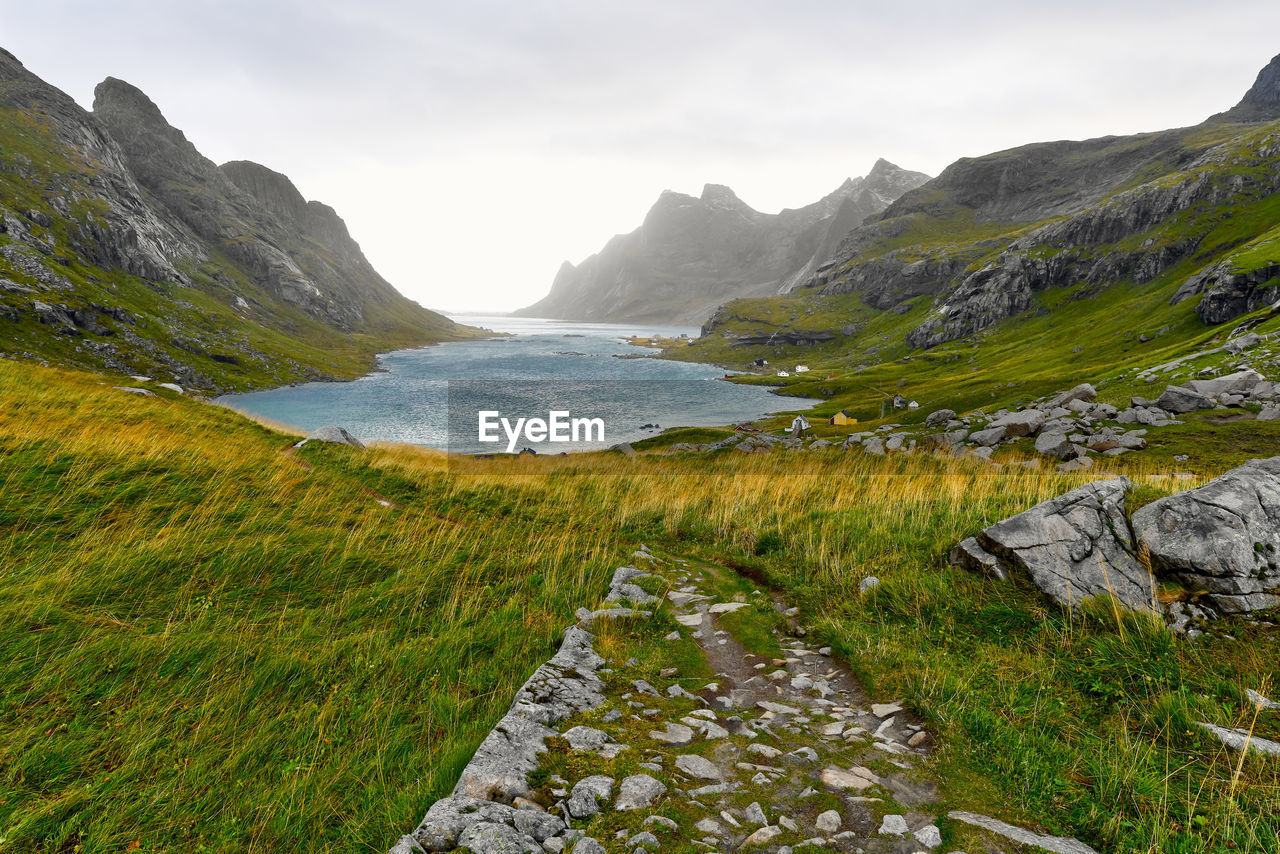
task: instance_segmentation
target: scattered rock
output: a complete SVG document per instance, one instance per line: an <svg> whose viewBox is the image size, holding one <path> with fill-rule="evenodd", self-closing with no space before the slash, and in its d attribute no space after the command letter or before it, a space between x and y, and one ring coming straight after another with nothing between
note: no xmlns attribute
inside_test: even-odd
<svg viewBox="0 0 1280 854"><path fill-rule="evenodd" d="M949 818L982 828L1024 845L1031 845L1056 854L1099 854L1095 850L1073 838L1057 837L1039 834L981 815L963 811L953 811L948 814Z"/></svg>
<svg viewBox="0 0 1280 854"><path fill-rule="evenodd" d="M877 832L878 834L885 835L903 836L909 832L909 827L904 816L896 814L890 814L884 816Z"/></svg>
<svg viewBox="0 0 1280 854"><path fill-rule="evenodd" d="M613 790L614 778L600 775L595 775L584 778L574 785L565 808L572 818L581 819L597 814L599 810L598 801L609 799Z"/></svg>
<svg viewBox="0 0 1280 854"><path fill-rule="evenodd" d="M717 780L723 780L723 772L719 767L705 758L697 755L686 754L677 757L675 764L678 770L691 777L704 779Z"/></svg>
<svg viewBox="0 0 1280 854"><path fill-rule="evenodd" d="M1206 722L1198 722L1199 726L1212 734L1231 750L1242 751L1247 750L1266 755L1276 756L1280 754L1280 743L1259 737L1243 729L1222 727Z"/></svg>
<svg viewBox="0 0 1280 854"><path fill-rule="evenodd" d="M619 787L619 794L615 804L615 809L619 811L626 811L644 808L651 806L657 798L666 792L667 788L664 784L650 776L643 774L639 774L624 778Z"/></svg>
<svg viewBox="0 0 1280 854"><path fill-rule="evenodd" d="M815 825L817 830L830 834L839 831L842 825L842 819L840 813L835 810L828 810L816 816Z"/></svg>
<svg viewBox="0 0 1280 854"><path fill-rule="evenodd" d="M313 440L346 445L360 449L365 449L363 443L351 434L345 428L335 425L326 425L316 429L309 434L308 439Z"/></svg>
<svg viewBox="0 0 1280 854"><path fill-rule="evenodd" d="M832 766L826 768L822 771L820 779L823 784L834 789L839 789L861 791L879 782L879 778L867 768L856 766L851 769L847 770Z"/></svg>

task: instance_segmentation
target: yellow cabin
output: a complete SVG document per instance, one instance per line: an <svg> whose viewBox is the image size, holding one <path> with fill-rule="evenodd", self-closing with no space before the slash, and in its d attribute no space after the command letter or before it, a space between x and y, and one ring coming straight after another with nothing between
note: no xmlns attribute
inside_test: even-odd
<svg viewBox="0 0 1280 854"><path fill-rule="evenodd" d="M857 423L857 419L850 414L847 410L841 410L828 419L829 424L837 426L845 426L852 425Z"/></svg>

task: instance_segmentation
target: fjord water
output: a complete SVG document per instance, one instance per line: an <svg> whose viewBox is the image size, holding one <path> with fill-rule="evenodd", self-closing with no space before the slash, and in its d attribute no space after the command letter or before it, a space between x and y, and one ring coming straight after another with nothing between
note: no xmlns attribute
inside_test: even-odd
<svg viewBox="0 0 1280 854"><path fill-rule="evenodd" d="M574 416L601 417L608 426L603 442L576 443L569 447L521 442L518 447L532 446L540 452L599 448L656 435L655 424L663 427L724 425L754 419L771 412L807 408L814 401L778 397L764 388L723 382L723 371L713 366L648 358L616 358L652 352L622 340L630 336L697 334L697 328L659 325L585 323L496 316L455 316L458 322L510 334L503 338L447 343L425 348L397 351L379 356L379 371L354 381L315 383L220 397L219 403L308 431L327 424L339 424L361 439L412 443L464 453L503 451L506 447L477 443L474 430L459 430L458 413L465 408L520 409L521 416L539 408L544 419L548 408L567 410ZM455 416L451 432L449 411L451 385Z"/></svg>

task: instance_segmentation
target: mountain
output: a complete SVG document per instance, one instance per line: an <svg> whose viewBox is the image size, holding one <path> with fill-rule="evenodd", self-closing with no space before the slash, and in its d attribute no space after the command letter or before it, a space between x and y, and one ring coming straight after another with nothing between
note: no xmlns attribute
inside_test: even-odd
<svg viewBox="0 0 1280 854"><path fill-rule="evenodd" d="M472 335L470 331L402 296L375 271L332 208L304 198L287 176L245 161L217 166L203 156L142 91L109 77L96 88L93 113L25 69L13 55L0 49L0 330L0 354L93 370L163 376L208 392L359 374L369 368L376 352Z"/></svg>
<svg viewBox="0 0 1280 854"><path fill-rule="evenodd" d="M767 306L750 300L725 305L703 331L724 343L749 347L765 342L825 341L858 362L877 361L890 347L905 353L1016 327L1019 317L1116 313L1150 296L1164 328L1193 315L1200 329L1269 308L1280 296L1280 57L1276 57L1258 76L1257 81L1237 106L1194 127L1128 136L1034 144L955 162L934 179L904 194L879 214L850 232L834 253L831 265ZM861 331L875 325L878 339L871 343ZM1130 331L1148 318L1134 316Z"/></svg>
<svg viewBox="0 0 1280 854"><path fill-rule="evenodd" d="M849 179L829 195L811 205L770 215L753 210L726 186L707 184L699 198L666 190L650 210L639 229L612 239L601 251L576 266L565 261L546 298L516 313L524 315L593 321L702 322L724 301L741 297L771 295L787 291L810 276L829 256L849 230L881 211L901 195L929 179L879 159L866 178Z"/></svg>

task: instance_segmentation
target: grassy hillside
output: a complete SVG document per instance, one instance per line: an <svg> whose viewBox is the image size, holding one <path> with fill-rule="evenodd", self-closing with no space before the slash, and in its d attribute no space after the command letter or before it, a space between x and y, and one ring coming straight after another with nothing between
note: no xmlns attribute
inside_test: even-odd
<svg viewBox="0 0 1280 854"><path fill-rule="evenodd" d="M1002 586L946 568L943 556L956 539L1081 482L1078 477L979 467L928 457L883 459L847 454L813 455L800 470L784 457L590 457L503 461L472 475L451 474L438 454L404 446L355 450L311 443L289 454L294 440L218 408L179 398L137 399L98 378L0 361L0 849L18 851L168 851L383 850L442 793L532 668L551 653L574 608L597 601L613 568L641 541L765 579L802 604L807 623L852 663L877 698L905 697L940 733L939 769L949 803L1078 835L1109 851L1271 851L1280 841L1280 784L1274 764L1229 756L1187 724L1193 718L1251 725L1276 738L1280 725L1273 714L1253 720L1241 693L1279 683L1270 629L1231 622L1221 635L1189 642L1144 619L1060 615L1024 584ZM1147 498L1189 484L1156 475L1147 480ZM867 574L883 579L872 595L857 592Z"/></svg>

